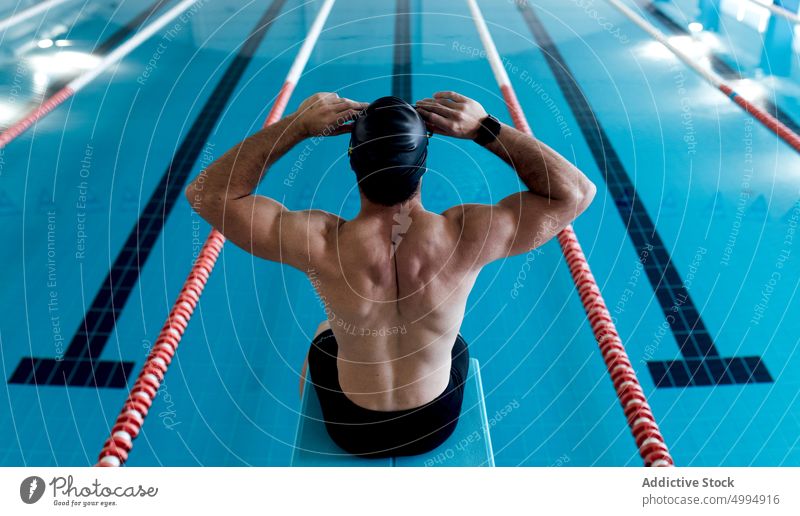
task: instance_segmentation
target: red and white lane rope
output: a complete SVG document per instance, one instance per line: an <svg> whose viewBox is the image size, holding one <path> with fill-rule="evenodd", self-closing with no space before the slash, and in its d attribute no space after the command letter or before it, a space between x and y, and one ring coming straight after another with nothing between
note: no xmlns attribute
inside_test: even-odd
<svg viewBox="0 0 800 516"><path fill-rule="evenodd" d="M668 37L634 11L619 0L605 0L644 31L666 47L678 58L707 81L726 95L749 114L755 118L798 152L800 152L800 136L769 113L756 106L737 93L734 88L727 84L722 77L711 70L704 68L692 57L670 41Z"/></svg>
<svg viewBox="0 0 800 516"><path fill-rule="evenodd" d="M214 229L204 244L180 293L168 316L167 320L158 337L111 430L111 435L105 442L99 456L98 466L120 466L126 461L133 445L133 441L138 435L150 408L155 398L180 341L226 239Z"/></svg>
<svg viewBox="0 0 800 516"><path fill-rule="evenodd" d="M672 466L674 463L623 345L572 226L568 226L557 236L605 362L637 446L646 466ZM467 0L474 21L495 77L517 129L533 134L519 103L482 14L475 0Z"/></svg>
<svg viewBox="0 0 800 516"><path fill-rule="evenodd" d="M786 19L795 24L800 24L800 15L792 12L785 8L770 2L768 3L764 0L747 0L750 2L768 10L775 15Z"/></svg>
<svg viewBox="0 0 800 516"><path fill-rule="evenodd" d="M99 456L98 466L116 467L124 464L133 446L133 441L140 432L149 409L155 399L168 367L175 353L224 244L225 238L218 230L212 229L198 256L184 285L160 333L111 430L111 435L105 442ZM264 126L270 125L280 119L324 26L335 0L325 0L306 36L266 119Z"/></svg>
<svg viewBox="0 0 800 516"><path fill-rule="evenodd" d="M45 0L47 1L40 2L28 8L18 12L4 19L0 20L0 31L3 31L16 25L28 19L33 17L42 12L47 11L52 8L71 0Z"/></svg>
<svg viewBox="0 0 800 516"><path fill-rule="evenodd" d="M61 89L43 102L36 108L31 111L21 120L11 126L0 135L0 150L9 143L23 133L35 123L92 81L102 73L126 56L157 32L200 0L184 0L163 14L154 21L141 29L129 39L120 45L98 62L95 66L71 81Z"/></svg>

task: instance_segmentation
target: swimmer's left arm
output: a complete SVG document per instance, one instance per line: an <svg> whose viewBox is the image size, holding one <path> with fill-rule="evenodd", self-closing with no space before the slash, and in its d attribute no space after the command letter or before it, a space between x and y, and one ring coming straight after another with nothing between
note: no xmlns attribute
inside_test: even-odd
<svg viewBox="0 0 800 516"><path fill-rule="evenodd" d="M516 173L527 189L506 197L495 204L473 204L459 205L443 212L444 216L454 222L458 232L462 254L473 267L480 267L494 260L525 253L547 242L588 208L596 192L594 184L576 167L565 158L536 138L507 125L501 123L499 131L494 134L494 139L485 144L485 148L506 162ZM487 113L478 102L455 92L445 90L417 103L417 110L435 132L453 137L475 140Z"/></svg>
<svg viewBox="0 0 800 516"><path fill-rule="evenodd" d="M254 134L232 148L196 177L186 189L186 196L192 208L236 245L259 257L288 264L304 270L324 246L328 232L340 223L339 217L319 210L292 211L273 199L253 193L271 165L306 137L342 134L350 128L345 123L355 118L366 105L328 93L318 93L305 100L296 112Z"/></svg>

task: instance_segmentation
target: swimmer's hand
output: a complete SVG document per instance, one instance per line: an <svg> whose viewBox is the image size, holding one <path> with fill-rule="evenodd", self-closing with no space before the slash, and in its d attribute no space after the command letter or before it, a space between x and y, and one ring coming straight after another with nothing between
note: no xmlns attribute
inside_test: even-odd
<svg viewBox="0 0 800 516"><path fill-rule="evenodd" d="M426 122L429 130L435 133L465 139L473 139L477 136L481 121L488 115L481 104L467 97L452 91L443 91L434 93L433 98L427 98L417 101L415 107Z"/></svg>
<svg viewBox="0 0 800 516"><path fill-rule="evenodd" d="M339 97L336 93L321 92L313 95L304 100L295 113L289 116L294 117L294 123L303 136L307 137L318 136L332 136L350 132L352 128L349 122L355 119L369 104Z"/></svg>

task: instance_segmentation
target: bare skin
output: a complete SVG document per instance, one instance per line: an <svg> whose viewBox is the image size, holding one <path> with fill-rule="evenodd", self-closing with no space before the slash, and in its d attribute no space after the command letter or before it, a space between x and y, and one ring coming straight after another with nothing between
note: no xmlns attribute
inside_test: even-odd
<svg viewBox="0 0 800 516"><path fill-rule="evenodd" d="M328 322L339 346L338 367L340 384L347 397L359 406L376 411L395 411L422 406L442 393L449 381L451 351L462 322L468 296L481 269L492 261L527 252L547 242L589 206L596 188L578 169L537 139L504 124L497 139L486 148L511 165L527 188L492 205L470 204L455 206L440 214L425 210L418 193L406 202L390 207L373 204L362 195L360 213L350 221L320 210L290 211L273 199L252 194L269 165L305 138L349 132L348 123L367 104L344 99L330 93L319 93L305 100L296 112L248 138L222 156L188 186L185 194L195 210L237 246L262 258L288 264L306 273L329 310ZM453 92L440 92L416 103L417 109L434 133L457 138L473 139L486 113L479 103ZM316 333L327 329L322 323Z"/></svg>

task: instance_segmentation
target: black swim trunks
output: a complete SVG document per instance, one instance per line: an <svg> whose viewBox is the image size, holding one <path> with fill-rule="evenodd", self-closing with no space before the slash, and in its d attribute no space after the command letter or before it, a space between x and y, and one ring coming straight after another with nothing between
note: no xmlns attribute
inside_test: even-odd
<svg viewBox="0 0 800 516"><path fill-rule="evenodd" d="M339 383L337 363L338 345L331 330L326 330L316 337L311 345L308 358L309 370L321 407L327 431L335 443L350 454L373 458L422 454L434 449L444 442L454 431L460 414L469 362L469 353L466 343L459 333L453 348L449 385L437 398L418 408L390 412L369 410L353 403L343 392Z"/></svg>

